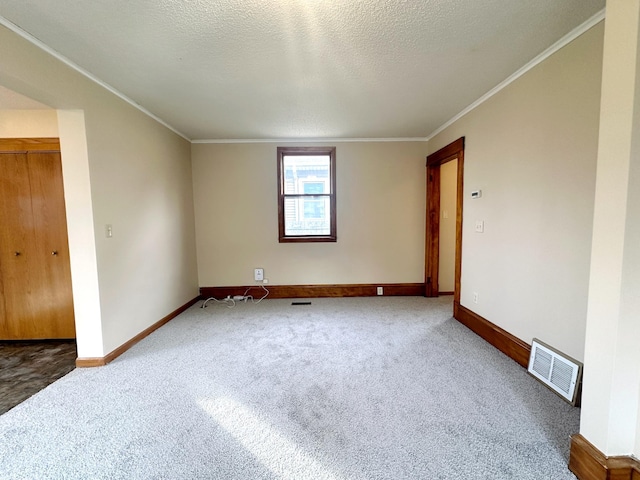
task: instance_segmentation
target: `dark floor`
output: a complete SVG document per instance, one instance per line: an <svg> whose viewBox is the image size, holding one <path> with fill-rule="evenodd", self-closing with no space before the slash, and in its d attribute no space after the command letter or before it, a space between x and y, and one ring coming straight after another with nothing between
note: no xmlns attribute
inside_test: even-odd
<svg viewBox="0 0 640 480"><path fill-rule="evenodd" d="M25 400L74 369L77 353L75 340L51 340L53 341L23 342L14 342L0 341L0 415Z"/></svg>

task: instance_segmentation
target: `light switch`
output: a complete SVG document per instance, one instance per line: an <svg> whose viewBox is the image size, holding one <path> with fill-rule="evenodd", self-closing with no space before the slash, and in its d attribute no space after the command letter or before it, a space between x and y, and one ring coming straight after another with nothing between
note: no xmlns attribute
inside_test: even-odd
<svg viewBox="0 0 640 480"><path fill-rule="evenodd" d="M477 220L475 224L475 232L478 233L483 233L484 231L484 221L480 220Z"/></svg>
<svg viewBox="0 0 640 480"><path fill-rule="evenodd" d="M107 224L106 226L105 224L105 234L106 238L111 238L113 235L113 231L112 226L111 224Z"/></svg>

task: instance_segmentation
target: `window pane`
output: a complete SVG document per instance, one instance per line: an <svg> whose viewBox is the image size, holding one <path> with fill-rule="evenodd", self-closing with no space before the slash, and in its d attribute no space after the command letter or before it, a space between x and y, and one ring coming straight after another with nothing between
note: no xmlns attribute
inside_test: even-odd
<svg viewBox="0 0 640 480"><path fill-rule="evenodd" d="M304 235L330 235L330 198L326 196L315 196L313 197L289 197L284 199L285 235L301 236Z"/></svg>
<svg viewBox="0 0 640 480"><path fill-rule="evenodd" d="M283 155L284 184L284 194L299 194L306 193L319 194L323 193L330 194L330 156L326 155L317 156L297 155Z"/></svg>

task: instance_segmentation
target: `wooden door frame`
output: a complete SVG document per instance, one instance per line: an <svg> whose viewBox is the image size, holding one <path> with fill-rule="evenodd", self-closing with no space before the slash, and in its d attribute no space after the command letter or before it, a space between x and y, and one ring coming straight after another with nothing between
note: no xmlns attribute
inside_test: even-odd
<svg viewBox="0 0 640 480"><path fill-rule="evenodd" d="M425 256L425 297L437 297L439 293L438 275L439 260L440 190L440 167L449 161L458 160L457 171L456 214L455 272L454 281L454 304L459 304L460 299L462 228L464 161L465 136L460 138L427 157L426 166L426 221Z"/></svg>

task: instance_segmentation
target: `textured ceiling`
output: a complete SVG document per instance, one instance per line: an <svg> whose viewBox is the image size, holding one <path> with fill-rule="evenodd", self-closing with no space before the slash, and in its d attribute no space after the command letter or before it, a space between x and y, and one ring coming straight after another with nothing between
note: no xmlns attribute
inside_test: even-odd
<svg viewBox="0 0 640 480"><path fill-rule="evenodd" d="M352 138L425 137L576 27L604 8L605 0L545 0L525 1L503 0L364 0L344 2L336 0L90 0L1 0L0 15L139 104L191 139Z"/></svg>

